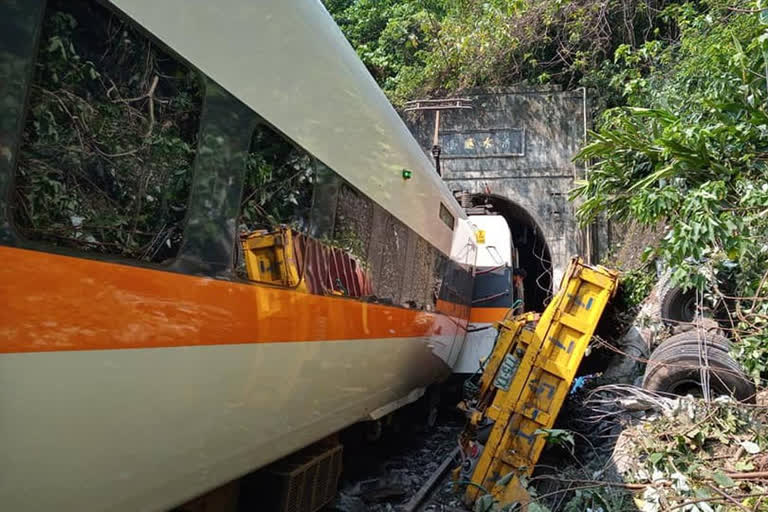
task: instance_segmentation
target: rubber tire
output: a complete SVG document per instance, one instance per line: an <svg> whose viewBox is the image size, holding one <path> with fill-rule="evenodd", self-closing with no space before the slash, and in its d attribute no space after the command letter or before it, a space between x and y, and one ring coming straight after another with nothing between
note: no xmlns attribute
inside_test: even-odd
<svg viewBox="0 0 768 512"><path fill-rule="evenodd" d="M678 347L686 345L692 345L698 348L701 339L711 350L718 350L723 352L727 355L730 352L731 344L730 340L719 334L709 331L697 330L694 328L693 330L684 332L671 336L662 342L652 353L649 359L651 361L657 361L668 357L676 351Z"/></svg>
<svg viewBox="0 0 768 512"><path fill-rule="evenodd" d="M689 331L671 337L663 342L652 354L647 365L643 381L643 387L652 391L674 394L679 393L682 385L700 386L699 360L700 338L706 348L710 367L710 384L713 398L722 395L728 395L740 401L754 403L756 390L753 382L745 376L737 362L729 355L730 343L728 339L716 334L702 331Z"/></svg>
<svg viewBox="0 0 768 512"><path fill-rule="evenodd" d="M672 287L665 292L661 300L660 307L660 313L663 321L670 324L689 323L694 322L696 316L695 305L695 291L692 289L685 291L680 287Z"/></svg>

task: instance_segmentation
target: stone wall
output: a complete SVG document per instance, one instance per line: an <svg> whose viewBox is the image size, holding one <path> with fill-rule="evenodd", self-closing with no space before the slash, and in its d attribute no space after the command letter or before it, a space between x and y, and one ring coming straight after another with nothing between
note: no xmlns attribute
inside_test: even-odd
<svg viewBox="0 0 768 512"><path fill-rule="evenodd" d="M584 99L582 90L563 92L553 88L532 90L528 89L503 88L477 91L461 96L471 100L471 109L442 110L440 114L440 143L442 147L441 165L443 178L452 190L486 194L504 198L521 207L532 217L548 244L553 260L554 284L558 283L571 256L585 253L584 238L574 216L574 207L568 200L568 194L584 170L571 161L584 142ZM430 110L403 113L404 120L428 155L433 144L435 112Z"/></svg>

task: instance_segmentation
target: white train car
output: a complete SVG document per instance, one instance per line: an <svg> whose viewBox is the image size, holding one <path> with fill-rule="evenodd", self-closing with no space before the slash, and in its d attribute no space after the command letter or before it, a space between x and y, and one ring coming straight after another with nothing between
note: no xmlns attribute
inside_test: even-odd
<svg viewBox="0 0 768 512"><path fill-rule="evenodd" d="M516 312L522 312L524 295L522 278L515 279L514 272L518 268L517 255L509 226L505 218L500 215L490 214L486 215L470 215L469 219L475 229L478 246L469 330L462 350L453 370L455 373L472 375L478 372L481 364L491 353L496 335L493 323L499 321L514 307Z"/></svg>
<svg viewBox="0 0 768 512"><path fill-rule="evenodd" d="M185 0L13 0L0 3L0 286L0 502L5 510L143 511L167 509L254 470L362 419L377 417L417 397L424 388L449 373L461 349L469 313L475 245L468 219L319 1L299 0L192 2ZM291 170L289 187L268 192L287 204L308 202L306 210L289 216L294 228L334 247L306 257L300 279L314 283L310 290L251 281L238 268L238 230L258 227L253 215L278 215L253 202L267 172ZM337 256L332 265L321 261L329 253Z"/></svg>

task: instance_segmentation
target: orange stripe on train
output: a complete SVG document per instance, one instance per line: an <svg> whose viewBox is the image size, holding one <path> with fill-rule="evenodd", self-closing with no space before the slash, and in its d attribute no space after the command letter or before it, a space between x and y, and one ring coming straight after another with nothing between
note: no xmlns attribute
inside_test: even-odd
<svg viewBox="0 0 768 512"><path fill-rule="evenodd" d="M503 307L489 307L485 308L479 307L473 307L471 310L469 320L472 323L491 323L501 321L509 310L509 308Z"/></svg>
<svg viewBox="0 0 768 512"><path fill-rule="evenodd" d="M462 323L449 316L361 302L357 300L316 295L259 285L186 275L138 267L0 246L0 295L3 305L0 315L0 353L170 347L225 344L417 337L454 334Z"/></svg>

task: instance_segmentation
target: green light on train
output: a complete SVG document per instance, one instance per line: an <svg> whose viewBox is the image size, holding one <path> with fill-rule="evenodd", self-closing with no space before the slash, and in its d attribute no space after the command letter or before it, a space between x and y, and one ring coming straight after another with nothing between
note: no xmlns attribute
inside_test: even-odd
<svg viewBox="0 0 768 512"><path fill-rule="evenodd" d="M412 176L412 171L411 171L407 169L403 169L402 171L402 175L403 179L407 180L411 178Z"/></svg>

